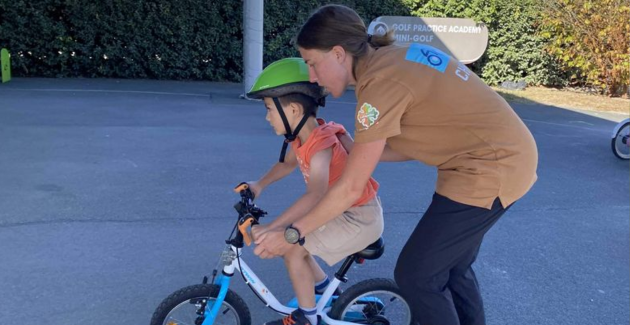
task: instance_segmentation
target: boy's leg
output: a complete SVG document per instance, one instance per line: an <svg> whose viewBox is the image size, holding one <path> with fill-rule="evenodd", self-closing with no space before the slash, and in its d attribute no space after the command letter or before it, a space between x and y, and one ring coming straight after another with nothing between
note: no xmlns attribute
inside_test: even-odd
<svg viewBox="0 0 630 325"><path fill-rule="evenodd" d="M312 255L309 254L309 258L310 257L308 260L309 266L310 266L313 273L314 279L314 283L318 283L324 280L327 276L326 274L321 267L317 262Z"/></svg>
<svg viewBox="0 0 630 325"><path fill-rule="evenodd" d="M313 289L315 281L313 271L309 261L313 258L302 246L294 245L284 256L284 260L300 307L312 308L315 307L315 295Z"/></svg>
<svg viewBox="0 0 630 325"><path fill-rule="evenodd" d="M454 325L485 324L483 313L483 306L474 274L470 268L484 235L505 211L497 200L491 210L470 206L453 201L436 193L432 202L400 254L395 271L395 278L404 296L411 305L416 319L424 325Z"/></svg>
<svg viewBox="0 0 630 325"><path fill-rule="evenodd" d="M315 285L314 289L316 295L320 295L324 293L327 288L330 284L330 280L319 264L312 255L309 261L310 266L313 271L315 281ZM341 288L338 286L333 293L334 296L339 296L342 292Z"/></svg>
<svg viewBox="0 0 630 325"><path fill-rule="evenodd" d="M284 325L288 324L301 325L312 325L317 323L315 296L313 289L314 284L313 273L309 261L312 257L302 246L294 245L283 257L298 301L299 307L289 315L281 319L266 323L263 325Z"/></svg>

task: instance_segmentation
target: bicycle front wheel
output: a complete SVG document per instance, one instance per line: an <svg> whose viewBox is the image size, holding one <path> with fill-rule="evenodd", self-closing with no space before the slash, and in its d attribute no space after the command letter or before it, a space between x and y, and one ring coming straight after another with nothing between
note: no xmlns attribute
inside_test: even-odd
<svg viewBox="0 0 630 325"><path fill-rule="evenodd" d="M630 129L630 122L623 125L619 130L616 135L612 140L611 144L613 152L618 158L626 160L630 159L630 147L628 143L629 139Z"/></svg>
<svg viewBox="0 0 630 325"><path fill-rule="evenodd" d="M358 283L349 288L341 294L334 304L329 315L331 318L360 324L381 325L404 325L413 324L411 309L407 302L403 299L397 286L393 280L382 278L370 279Z"/></svg>
<svg viewBox="0 0 630 325"><path fill-rule="evenodd" d="M216 301L220 288L219 286L207 284L198 284L181 289L172 294L164 300L155 311L151 320L151 325L201 325L204 320L204 310L206 305L211 305ZM251 318L249 310L244 301L236 294L229 289L213 325L251 325Z"/></svg>

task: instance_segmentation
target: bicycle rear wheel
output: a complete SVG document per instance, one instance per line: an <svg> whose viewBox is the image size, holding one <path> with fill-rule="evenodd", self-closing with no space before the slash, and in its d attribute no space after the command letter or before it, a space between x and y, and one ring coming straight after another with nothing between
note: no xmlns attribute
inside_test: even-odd
<svg viewBox="0 0 630 325"><path fill-rule="evenodd" d="M370 279L360 282L344 291L334 304L329 315L331 318L360 324L383 325L406 325L413 324L411 309L407 302L403 299L397 286L392 279L378 278L376 279Z"/></svg>
<svg viewBox="0 0 630 325"><path fill-rule="evenodd" d="M204 320L203 314L206 304L211 304L215 301L220 289L218 285L202 284L198 284L180 289L165 299L161 303L154 313L150 325L201 325ZM229 289L213 325L251 325L251 318L249 310L244 301L236 294Z"/></svg>

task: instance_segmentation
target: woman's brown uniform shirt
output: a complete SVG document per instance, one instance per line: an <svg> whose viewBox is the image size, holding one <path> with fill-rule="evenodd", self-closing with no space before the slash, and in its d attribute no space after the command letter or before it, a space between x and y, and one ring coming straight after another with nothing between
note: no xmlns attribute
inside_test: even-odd
<svg viewBox="0 0 630 325"><path fill-rule="evenodd" d="M538 157L536 145L531 133L505 100L462 64L438 50L424 45L414 44L408 47L390 46L381 48L359 61L356 68L356 94L357 100L355 141L359 144L387 138L387 144L395 151L427 164L439 168L436 192L455 201L474 206L489 208L498 196L504 208L522 197L535 183Z"/></svg>

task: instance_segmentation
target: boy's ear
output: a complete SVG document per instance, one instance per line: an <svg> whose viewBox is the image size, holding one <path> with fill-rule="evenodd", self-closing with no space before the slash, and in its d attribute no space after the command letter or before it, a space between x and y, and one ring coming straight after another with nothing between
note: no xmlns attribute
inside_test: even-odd
<svg viewBox="0 0 630 325"><path fill-rule="evenodd" d="M289 106L290 110L291 108L291 113L294 115L301 115L302 113L302 107L299 103L293 102L291 102Z"/></svg>

